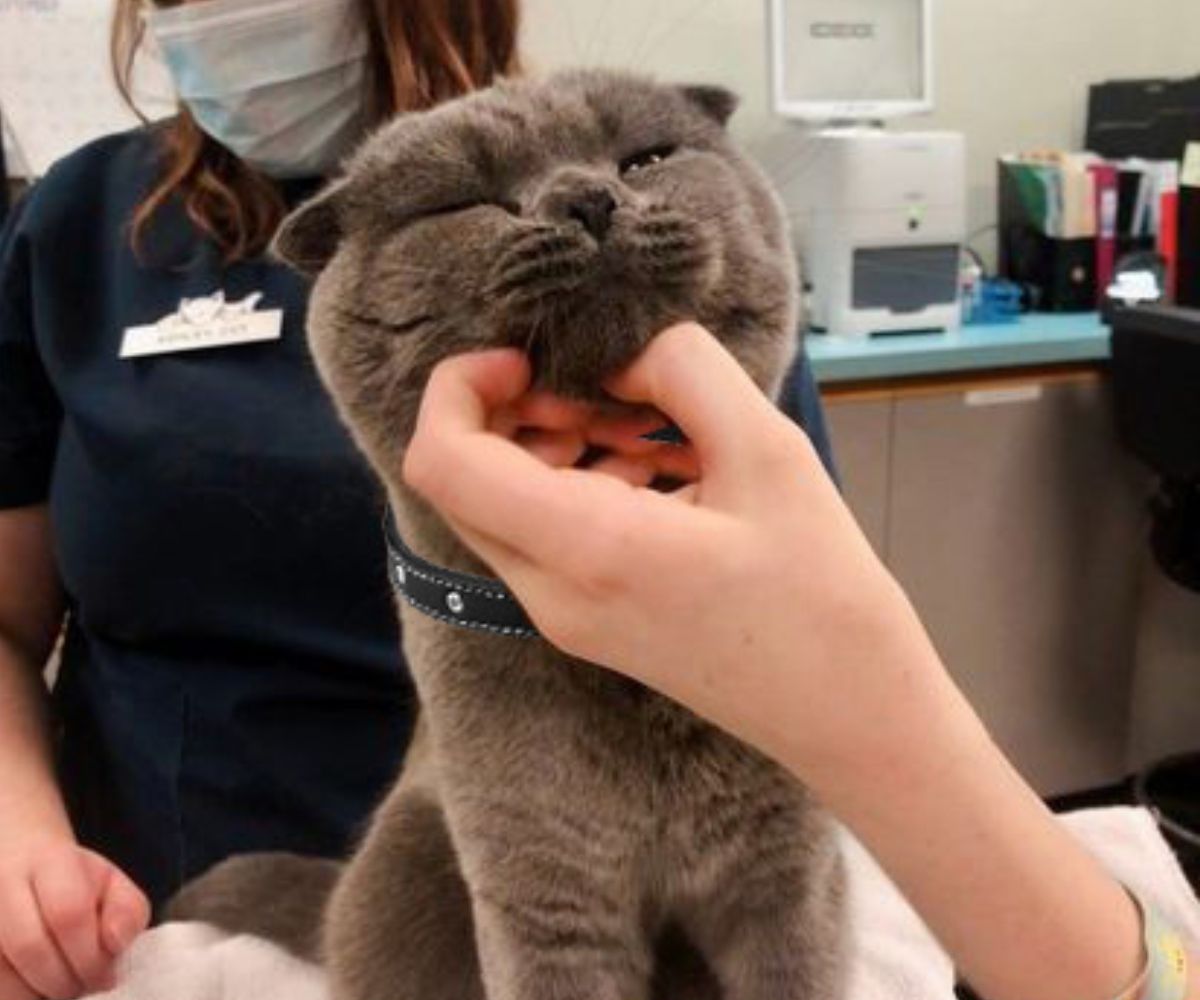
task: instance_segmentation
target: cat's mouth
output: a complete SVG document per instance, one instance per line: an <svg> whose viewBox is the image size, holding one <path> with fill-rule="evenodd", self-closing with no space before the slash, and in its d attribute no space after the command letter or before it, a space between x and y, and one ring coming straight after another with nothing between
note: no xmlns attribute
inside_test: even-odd
<svg viewBox="0 0 1200 1000"><path fill-rule="evenodd" d="M530 357L538 386L562 395L595 400L602 398L602 381L629 364L654 335L675 322L692 317L714 280L716 256L702 226L679 212L659 206L627 214L614 222L612 234L600 241L573 225L532 225L519 231L499 252L486 293L501 343L523 349Z"/></svg>
<svg viewBox="0 0 1200 1000"><path fill-rule="evenodd" d="M598 446L593 446L588 448L573 465L573 469L601 471L610 468L613 461L622 457L616 450ZM655 474L646 481L638 478L636 484L657 492L672 493L688 485L690 480L668 473L660 472Z"/></svg>
<svg viewBox="0 0 1200 1000"><path fill-rule="evenodd" d="M690 442L681 429L657 410L614 400L610 396L600 408L607 422L608 432L596 435L609 443L589 442L569 465L573 469L603 471L615 474L634 484L662 492L672 492L695 481L694 458L688 457Z"/></svg>

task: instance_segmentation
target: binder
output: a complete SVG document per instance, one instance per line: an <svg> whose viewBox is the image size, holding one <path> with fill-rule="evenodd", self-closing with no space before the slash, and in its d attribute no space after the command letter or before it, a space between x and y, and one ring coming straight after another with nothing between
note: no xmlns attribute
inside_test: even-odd
<svg viewBox="0 0 1200 1000"><path fill-rule="evenodd" d="M1096 273L1097 306L1102 307L1106 291L1113 281L1117 255L1117 227L1119 202L1118 173L1116 166L1108 163L1100 163L1089 166L1095 181L1096 216L1097 226L1096 253Z"/></svg>
<svg viewBox="0 0 1200 1000"><path fill-rule="evenodd" d="M1156 242L1153 232L1155 212L1152 195L1155 185L1156 163L1141 159L1133 159L1117 162L1118 181L1117 259L1131 253L1154 250Z"/></svg>
<svg viewBox="0 0 1200 1000"><path fill-rule="evenodd" d="M1157 249L1166 262L1166 279L1165 300L1169 303L1173 303L1177 300L1178 278L1178 233L1179 211L1179 188L1177 183L1163 187L1160 196L1158 238Z"/></svg>
<svg viewBox="0 0 1200 1000"><path fill-rule="evenodd" d="M1200 142L1188 144L1179 190L1177 277L1177 301L1180 305L1200 309Z"/></svg>

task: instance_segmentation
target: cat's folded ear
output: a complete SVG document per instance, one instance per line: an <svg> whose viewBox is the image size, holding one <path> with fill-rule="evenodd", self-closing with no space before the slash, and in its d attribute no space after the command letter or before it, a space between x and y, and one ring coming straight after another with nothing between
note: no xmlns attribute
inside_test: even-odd
<svg viewBox="0 0 1200 1000"><path fill-rule="evenodd" d="M688 100L720 125L725 126L736 111L740 103L739 96L726 88L713 85L686 85L681 88L682 93Z"/></svg>
<svg viewBox="0 0 1200 1000"><path fill-rule="evenodd" d="M335 182L301 205L284 219L270 246L270 253L279 260L305 275L313 277L320 273L334 256L344 235L343 215L339 202L344 198L347 182L343 180Z"/></svg>

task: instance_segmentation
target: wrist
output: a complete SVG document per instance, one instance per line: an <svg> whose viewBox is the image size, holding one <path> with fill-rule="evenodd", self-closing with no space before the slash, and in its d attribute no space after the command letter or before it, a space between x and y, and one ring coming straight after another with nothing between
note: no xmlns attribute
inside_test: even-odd
<svg viewBox="0 0 1200 1000"><path fill-rule="evenodd" d="M18 853L27 854L51 844L76 843L76 838L68 815L57 790L53 789L48 793L36 796L40 800L31 806L29 798L6 797L8 801L0 802L0 856L11 856Z"/></svg>
<svg viewBox="0 0 1200 1000"><path fill-rule="evenodd" d="M909 700L896 707L899 720L871 750L816 774L812 789L867 847L920 914L980 996L1034 1000L1089 996L1109 1000L1134 979L1140 967L1141 945L1136 907L1125 893L1057 822L1007 761L947 675L926 673Z"/></svg>

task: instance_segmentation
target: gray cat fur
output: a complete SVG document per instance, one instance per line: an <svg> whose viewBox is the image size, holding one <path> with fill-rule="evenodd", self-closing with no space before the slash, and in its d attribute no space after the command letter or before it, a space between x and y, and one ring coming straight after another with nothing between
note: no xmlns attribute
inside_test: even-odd
<svg viewBox="0 0 1200 1000"><path fill-rule="evenodd" d="M793 778L753 750L644 688L601 668L572 660L547 644L459 630L400 604L405 649L419 693L423 719L401 777L378 811L325 908L322 948L335 1000L825 1000L842 994L844 938L841 865L827 817ZM566 395L597 398L602 378L624 367L657 332L676 320L696 319L717 335L767 394L775 395L796 347L797 282L780 204L760 172L733 147L724 128L737 100L720 88L664 86L633 75L583 70L537 82L515 81L386 125L349 161L344 176L286 220L274 247L281 258L315 277L308 324L312 353L344 421L385 484L404 537L427 560L462 571L491 574L402 480L402 462L429 370L446 356L503 344L528 350L538 383ZM208 901L255 881L219 868L175 915L213 916ZM240 930L262 925L248 889L239 913L226 902L219 922ZM579 207L606 194L616 203L610 219L590 225ZM658 150L663 160L625 173L617 165L645 150ZM293 947L311 950L312 937L292 931ZM277 876L299 860L274 859Z"/></svg>

